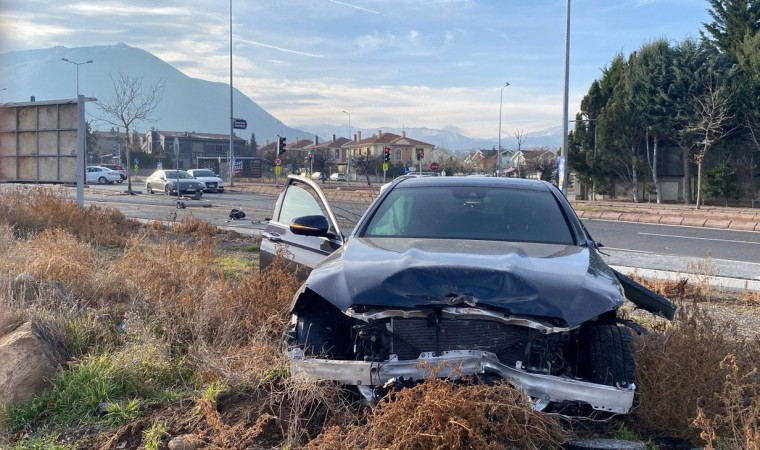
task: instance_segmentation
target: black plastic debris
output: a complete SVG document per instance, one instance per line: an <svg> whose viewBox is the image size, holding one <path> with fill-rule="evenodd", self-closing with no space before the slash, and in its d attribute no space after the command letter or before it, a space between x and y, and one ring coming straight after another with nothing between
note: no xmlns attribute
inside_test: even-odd
<svg viewBox="0 0 760 450"><path fill-rule="evenodd" d="M245 213L241 210L237 209L232 209L229 214L229 218L232 220L240 220L246 217Z"/></svg>

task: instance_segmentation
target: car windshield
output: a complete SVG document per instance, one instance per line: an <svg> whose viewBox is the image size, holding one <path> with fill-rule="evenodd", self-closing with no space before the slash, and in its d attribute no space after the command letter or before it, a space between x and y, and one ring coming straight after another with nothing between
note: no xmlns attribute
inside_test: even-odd
<svg viewBox="0 0 760 450"><path fill-rule="evenodd" d="M174 170L168 170L164 172L167 179L188 179L193 178L187 172L182 170L178 171Z"/></svg>
<svg viewBox="0 0 760 450"><path fill-rule="evenodd" d="M212 171L208 170L194 170L192 174L196 177L215 177L215 175Z"/></svg>
<svg viewBox="0 0 760 450"><path fill-rule="evenodd" d="M363 233L364 237L388 237L489 240L546 243L575 245L570 226L557 201L549 191L493 187L447 186L443 187L396 187L378 206Z"/></svg>

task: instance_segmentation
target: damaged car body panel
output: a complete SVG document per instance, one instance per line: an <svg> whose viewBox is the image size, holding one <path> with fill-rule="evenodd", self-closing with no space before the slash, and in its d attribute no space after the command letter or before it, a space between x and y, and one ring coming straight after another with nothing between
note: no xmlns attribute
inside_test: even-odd
<svg viewBox="0 0 760 450"><path fill-rule="evenodd" d="M295 235L291 242L313 238L314 252L323 254L320 262L294 255L294 261L312 269L294 298L291 322L286 337L292 372L354 386L370 401L384 394L389 386L421 381L432 375L504 380L531 396L537 409L573 415L601 411L626 414L632 406L635 389L635 367L631 347L632 333L616 315L628 293L639 308L672 318L672 304L629 279L630 283L604 263L593 242L562 193L546 182L514 179L451 177L401 178L390 184L368 208L348 238L336 235L333 213L325 214L328 224L316 220L314 207L287 222L279 219L272 226ZM317 192L311 196L326 201L314 182L295 177L281 195L274 217L289 217L277 212L287 209L288 190L294 185ZM337 246L333 252L325 252L325 244Z"/></svg>
<svg viewBox="0 0 760 450"><path fill-rule="evenodd" d="M615 270L614 272L617 278L622 285L624 290L625 296L638 307L652 313L660 316L669 320L674 319L677 308L676 305L664 297L652 291L633 280L629 277Z"/></svg>

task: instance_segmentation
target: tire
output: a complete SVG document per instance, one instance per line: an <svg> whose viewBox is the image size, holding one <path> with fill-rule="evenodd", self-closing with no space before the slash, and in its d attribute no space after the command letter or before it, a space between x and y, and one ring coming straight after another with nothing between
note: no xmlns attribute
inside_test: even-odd
<svg viewBox="0 0 760 450"><path fill-rule="evenodd" d="M166 185L164 189L165 195L170 196L171 196L171 191L168 185Z"/></svg>
<svg viewBox="0 0 760 450"><path fill-rule="evenodd" d="M619 386L623 387L635 382L635 374L636 368L632 350L632 337L630 329L612 324L596 324L592 325L585 325L581 330L581 360L584 364L583 371L588 378L590 382L611 386Z"/></svg>
<svg viewBox="0 0 760 450"><path fill-rule="evenodd" d="M98 179L98 183L101 184L106 184L107 180L104 176L100 176Z"/></svg>
<svg viewBox="0 0 760 450"><path fill-rule="evenodd" d="M146 190L148 194L153 194L154 192L150 184L146 184Z"/></svg>

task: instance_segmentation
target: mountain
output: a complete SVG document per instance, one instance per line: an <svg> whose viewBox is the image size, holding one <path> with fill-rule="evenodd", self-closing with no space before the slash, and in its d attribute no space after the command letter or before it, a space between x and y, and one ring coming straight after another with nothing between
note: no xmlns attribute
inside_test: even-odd
<svg viewBox="0 0 760 450"><path fill-rule="evenodd" d="M146 132L150 127L167 131L189 131L229 134L229 85L190 77L148 52L125 44L70 48L59 46L45 49L25 50L0 54L0 86L7 89L0 92L0 102L28 102L33 95L39 101L75 98L77 67L60 59L64 58L78 62L93 60L92 64L79 65L79 90L83 95L101 100L110 99L113 93L112 79L121 73L134 77L143 77L146 89L163 80L165 84L164 96L154 116L155 122L137 124L137 131ZM287 126L270 114L241 92L234 89L235 118L246 119L248 126L247 130L234 130L238 136L248 139L253 132L260 146L266 141L275 142L277 135L285 136L291 142L302 139L313 139L313 133L317 134L321 141L328 140L335 134L339 137L348 135L346 125L319 125ZM498 139L478 139L465 136L454 126L444 129L404 128L409 137L460 153L471 150L497 148ZM558 128L528 133L524 146L558 148L560 132ZM87 107L87 120L93 120L94 129L108 129L112 126L97 120L101 113L94 104ZM401 134L401 128L379 126L360 130L365 137L380 130ZM502 148L516 148L517 144L513 136L504 134L501 140ZM311 133L302 131L307 128Z"/></svg>
<svg viewBox="0 0 760 450"><path fill-rule="evenodd" d="M123 44L117 45L70 48L60 46L44 49L19 51L0 54L0 86L8 89L0 93L0 102L28 102L33 95L37 101L76 98L76 67L60 59L65 58L77 62L91 60L95 62L79 66L79 89L81 94L102 100L111 98L113 91L112 77L116 77L121 73L134 77L144 77L144 86L148 88L163 80L165 84L163 98L154 116L156 123L139 123L137 130L145 132L152 127L160 130L175 131L190 131L229 134L229 84L213 82L189 77L149 52ZM244 130L235 130L235 134L248 140L254 131L258 143L263 144L267 139L274 142L278 134L289 138L312 139L312 134L285 125L238 90L233 91L235 117L247 120L248 128ZM91 103L86 109L88 120L97 119L101 112ZM96 120L92 123L95 129L109 129L111 125Z"/></svg>
<svg viewBox="0 0 760 450"><path fill-rule="evenodd" d="M433 144L437 147L444 147L456 153L465 153L471 150L482 149L495 149L498 145L498 138L482 139L467 137L456 130L448 129L435 129L420 127L410 127L400 128L388 126L368 129L364 128L352 128L352 134L360 130L364 139L380 130L400 135L404 130L408 137ZM539 131L526 133L526 137L523 148L545 147L555 149L560 147L560 126ZM307 128L318 135L322 140L331 139L333 134L340 136L347 134L347 128L345 124L339 126L324 124L322 125L295 125L296 128ZM502 135L501 146L506 149L517 149L517 142L514 136Z"/></svg>

